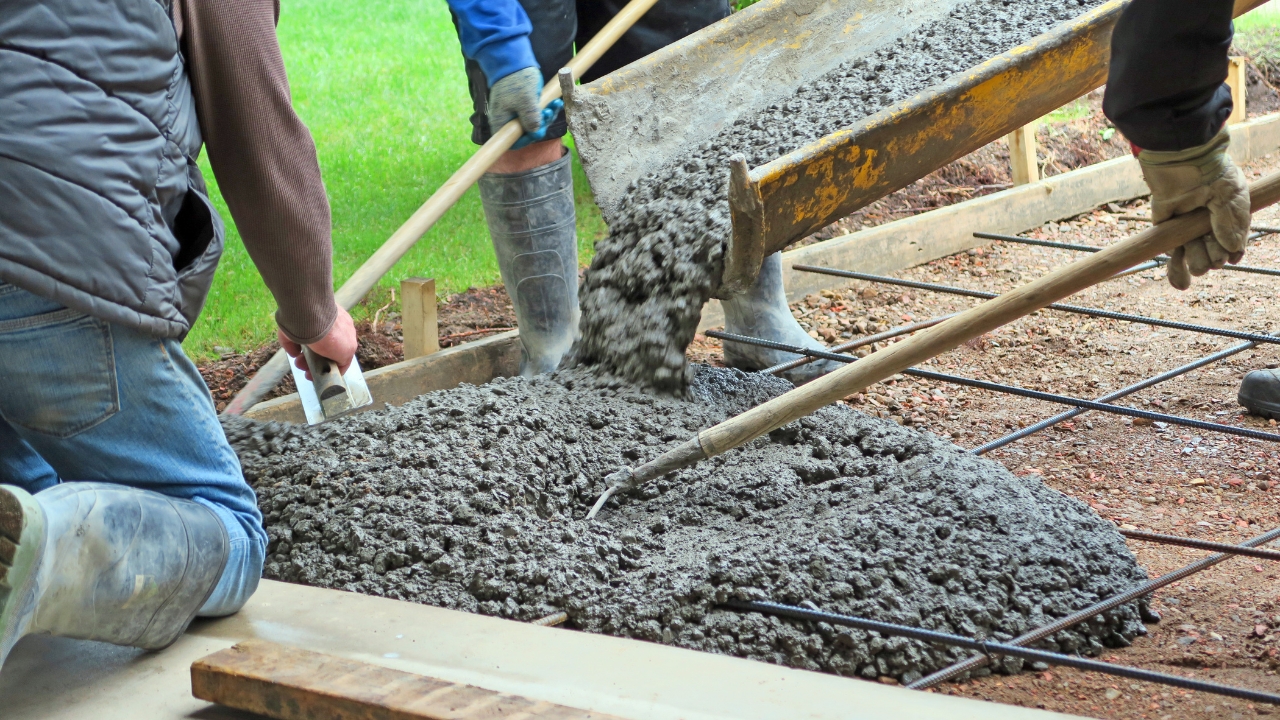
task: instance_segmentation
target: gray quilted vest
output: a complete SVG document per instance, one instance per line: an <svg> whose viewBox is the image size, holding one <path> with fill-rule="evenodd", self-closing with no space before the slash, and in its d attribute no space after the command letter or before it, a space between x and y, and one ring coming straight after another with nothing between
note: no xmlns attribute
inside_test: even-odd
<svg viewBox="0 0 1280 720"><path fill-rule="evenodd" d="M203 306L222 248L224 227L209 202L195 161L202 143L191 92L167 0L0 0L0 279L74 309L160 337L183 337Z"/></svg>

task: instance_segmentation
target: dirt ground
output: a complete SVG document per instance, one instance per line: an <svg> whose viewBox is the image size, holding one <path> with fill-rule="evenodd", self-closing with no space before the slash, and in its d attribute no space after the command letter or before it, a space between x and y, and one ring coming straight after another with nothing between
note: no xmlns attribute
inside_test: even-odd
<svg viewBox="0 0 1280 720"><path fill-rule="evenodd" d="M1018 474L1042 476L1050 486L1081 499L1120 526L1236 543L1280 525L1280 445L1092 412L988 454ZM942 372L1090 399L1233 345L1239 341L1044 310L924 365ZM1280 693L1280 565L1254 559L1233 559L1158 592L1153 606L1165 617L1131 647L1106 656L1108 661ZM996 676L939 687L940 692L1102 718L1216 719L1280 713L1278 708L1065 669L1053 669L1011 677ZM1235 329L1280 332L1280 278L1221 271L1199 279L1184 293L1169 288L1160 269L1102 283L1070 299L1075 304ZM970 449L1067 409L1040 401L900 377L848 398L853 407L949 438ZM829 344L973 306L977 300L859 282L846 289L809 296L793 310L812 335ZM1261 346L1117 401L1132 407L1278 433L1276 422L1246 415L1234 399L1239 380L1249 370L1280 365L1280 346ZM899 273L908 279L994 291L1012 288L1080 256L1072 252L1000 242ZM1118 218L1148 213L1144 201L1109 206L1061 223L1049 223L1025 236L1088 245L1105 246L1149 225ZM1130 541L1131 549L1153 577L1177 569L1207 554L1202 551ZM1243 264L1280 269L1280 234L1255 239ZM1247 167L1250 179L1280 168L1280 156ZM690 355L715 358L717 341L701 338ZM1254 216L1257 225L1280 225L1280 210L1271 208Z"/></svg>
<svg viewBox="0 0 1280 720"><path fill-rule="evenodd" d="M440 348L447 348L513 329L516 325L513 307L502 285L483 288L470 288L465 292L452 295L436 306ZM357 324L359 347L357 356L362 368L368 370L403 361L403 340L398 303L391 301L374 309L373 316ZM216 408L220 412L249 379L280 347L274 342L247 353L226 353L218 360L200 365L199 369L214 398ZM286 379L264 397L264 400L296 392L292 382Z"/></svg>

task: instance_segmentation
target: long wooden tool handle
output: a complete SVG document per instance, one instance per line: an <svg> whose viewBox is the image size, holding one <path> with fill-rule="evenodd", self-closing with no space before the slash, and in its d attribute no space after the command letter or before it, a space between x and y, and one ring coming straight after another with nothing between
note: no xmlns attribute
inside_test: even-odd
<svg viewBox="0 0 1280 720"><path fill-rule="evenodd" d="M612 494L737 447L917 364L1059 300L1105 280L1122 271L1182 245L1211 231L1208 211L1203 209L1172 219L955 316L933 328L877 352L699 433L696 438L685 442L637 468L619 470L605 479L608 487L587 516L593 517ZM1280 200L1280 173L1275 173L1250 185L1251 209L1255 212Z"/></svg>
<svg viewBox="0 0 1280 720"><path fill-rule="evenodd" d="M337 303L348 309L357 304L412 247L524 133L518 120L512 120L501 128L416 211L391 236L335 293ZM657 0L631 0L566 65L576 80L584 73L655 4ZM281 349L258 371L224 409L223 414L241 415L268 392L289 372L287 355ZM557 78L545 84L540 99L540 107L545 107L563 93Z"/></svg>
<svg viewBox="0 0 1280 720"><path fill-rule="evenodd" d="M1065 266L1041 278L984 303L914 337L888 347L704 431L697 436L705 454L710 457L747 442L914 365L942 353L1059 300L1105 280L1126 269L1174 249L1210 231L1209 212L1203 209L1162 223L1088 257ZM1252 211L1280 201L1280 173L1274 173L1250 186Z"/></svg>

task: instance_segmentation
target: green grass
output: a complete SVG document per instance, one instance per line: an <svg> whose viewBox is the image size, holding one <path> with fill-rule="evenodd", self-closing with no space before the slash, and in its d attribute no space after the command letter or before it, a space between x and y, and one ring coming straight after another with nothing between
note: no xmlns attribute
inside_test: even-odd
<svg viewBox="0 0 1280 720"><path fill-rule="evenodd" d="M1273 29L1280 28L1280 3L1268 2L1234 20L1234 26L1237 33L1245 33L1262 29Z"/></svg>
<svg viewBox="0 0 1280 720"><path fill-rule="evenodd" d="M292 0L282 4L278 31L296 108L314 135L332 211L336 285L341 283L477 149L470 141L470 104L457 40L444 0ZM204 312L184 344L189 354L200 360L216 354L214 346L247 350L274 339L274 303L243 247L205 159L201 165L220 213L228 226L228 245ZM401 279L413 276L435 277L441 295L500 281L477 192L473 187L388 274L365 306L380 307ZM594 241L606 231L581 170L575 161L581 262L589 261Z"/></svg>

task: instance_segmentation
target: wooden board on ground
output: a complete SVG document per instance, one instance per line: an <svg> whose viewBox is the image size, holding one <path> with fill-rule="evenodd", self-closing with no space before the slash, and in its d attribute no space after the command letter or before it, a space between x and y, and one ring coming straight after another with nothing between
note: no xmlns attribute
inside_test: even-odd
<svg viewBox="0 0 1280 720"><path fill-rule="evenodd" d="M508 331L482 340L457 346L427 355L366 372L365 377L375 402L369 409L375 409L402 404L426 392L453 388L463 383L482 384L495 378L515 375L518 371L521 349L517 331ZM244 416L258 421L306 422L296 393L257 404Z"/></svg>
<svg viewBox="0 0 1280 720"><path fill-rule="evenodd" d="M612 716L401 671L348 659L253 639L197 660L191 667L192 693L196 698L279 720L480 720L503 718L509 720L619 720Z"/></svg>

